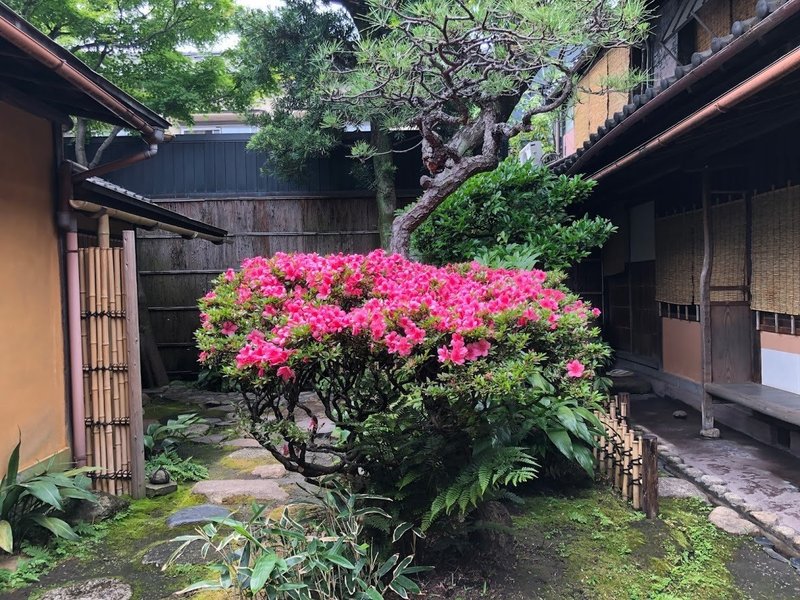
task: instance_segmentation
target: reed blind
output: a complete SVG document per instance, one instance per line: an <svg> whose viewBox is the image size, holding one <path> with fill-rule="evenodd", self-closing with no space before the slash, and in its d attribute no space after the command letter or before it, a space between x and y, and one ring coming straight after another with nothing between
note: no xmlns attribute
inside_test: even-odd
<svg viewBox="0 0 800 600"><path fill-rule="evenodd" d="M684 305L698 304L700 295L700 277L703 261L703 235L702 212L697 210L662 217L656 220L656 301ZM713 256L711 286L711 302L738 302L747 300L746 283L746 207L743 198L711 206L711 223L713 246Z"/></svg>
<svg viewBox="0 0 800 600"><path fill-rule="evenodd" d="M761 311L795 315L800 314L800 186L792 186L754 196L752 203L753 222L752 241L752 309Z"/></svg>

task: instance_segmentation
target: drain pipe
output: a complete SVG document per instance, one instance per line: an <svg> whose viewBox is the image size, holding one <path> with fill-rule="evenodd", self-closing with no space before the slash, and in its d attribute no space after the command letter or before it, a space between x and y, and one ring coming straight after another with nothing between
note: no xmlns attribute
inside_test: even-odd
<svg viewBox="0 0 800 600"><path fill-rule="evenodd" d="M733 108L770 85L800 68L800 46L783 56L751 77L659 135L600 170L591 175L591 179L598 180L609 175L666 145L698 126Z"/></svg>
<svg viewBox="0 0 800 600"><path fill-rule="evenodd" d="M60 228L64 229L66 250L67 308L70 385L71 389L70 397L73 453L75 462L78 467L86 466L86 434L83 377L83 366L81 328L78 241L76 216L70 209L70 202L72 194L71 165L65 161L59 168L59 190L61 209L58 216Z"/></svg>
<svg viewBox="0 0 800 600"><path fill-rule="evenodd" d="M157 154L158 150L158 143L151 143L148 149L130 156L126 157L100 165L94 168L77 172L72 176L72 180L76 183L87 179L94 176L99 176L131 165L151 158ZM164 138L163 131L161 131L161 141Z"/></svg>

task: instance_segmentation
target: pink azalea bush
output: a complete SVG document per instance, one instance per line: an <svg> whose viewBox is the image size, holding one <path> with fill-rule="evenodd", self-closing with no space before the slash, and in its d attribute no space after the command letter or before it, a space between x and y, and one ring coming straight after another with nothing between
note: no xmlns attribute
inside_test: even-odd
<svg viewBox="0 0 800 600"><path fill-rule="evenodd" d="M417 517L463 512L478 502L472 496L447 502L439 498L479 461L497 462L488 482L484 474L478 484L481 499L496 489L530 478L549 447L591 469L591 429L596 425L590 412L597 397L593 384L595 369L607 354L591 321L599 313L542 272L485 268L478 263L435 267L376 251L366 255L278 254L271 258L245 259L239 271L228 270L216 280L214 289L200 300L201 326L197 333L201 362L239 388L253 435L288 469L313 477L334 473L346 474L379 492L406 499ZM332 427L321 427L310 407L314 397L305 392L314 390Z"/></svg>

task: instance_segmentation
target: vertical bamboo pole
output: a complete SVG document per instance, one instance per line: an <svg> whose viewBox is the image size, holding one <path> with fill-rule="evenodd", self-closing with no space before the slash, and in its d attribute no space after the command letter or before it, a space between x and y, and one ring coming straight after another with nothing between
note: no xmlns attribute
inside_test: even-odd
<svg viewBox="0 0 800 600"><path fill-rule="evenodd" d="M127 346L127 357L129 384L131 456L131 495L135 498L142 498L145 493L142 399L139 347L139 337L137 279L135 231L124 231L123 235L125 312L126 312Z"/></svg>
<svg viewBox="0 0 800 600"><path fill-rule="evenodd" d="M98 267L94 248L86 248L86 254L88 261L87 277L88 293L87 309L89 313L89 362L91 385L91 401L92 405L91 422L93 457L95 464L100 470L95 474L100 476L104 473L102 468L105 458L104 450L101 446L101 439L99 427L97 423L100 419L100 385L98 368L98 340L97 293L97 283L96 272ZM102 479L95 479L95 489L102 489Z"/></svg>
<svg viewBox="0 0 800 600"><path fill-rule="evenodd" d="M78 254L81 324L81 356L83 379L84 401L84 419L90 423L92 418L91 397L91 373L88 369L90 360L89 349L89 330L87 308L87 283L86 278L87 264L87 257L85 249L79 249ZM92 446L91 426L85 424L84 432L87 455L87 465L94 466L94 458Z"/></svg>
<svg viewBox="0 0 800 600"><path fill-rule="evenodd" d="M640 466L642 445L641 437L634 437L632 459L633 464L632 469L632 496L632 502L634 510L639 510L641 506L641 470Z"/></svg>
<svg viewBox="0 0 800 600"><path fill-rule="evenodd" d="M658 493L658 446L657 437L652 434L645 434L643 437L642 456L642 508L649 519L657 517L659 508Z"/></svg>
<svg viewBox="0 0 800 600"><path fill-rule="evenodd" d="M631 456L633 449L633 431L627 430L624 437L624 449L623 472L622 489L621 491L624 498L628 499L630 496L630 486Z"/></svg>

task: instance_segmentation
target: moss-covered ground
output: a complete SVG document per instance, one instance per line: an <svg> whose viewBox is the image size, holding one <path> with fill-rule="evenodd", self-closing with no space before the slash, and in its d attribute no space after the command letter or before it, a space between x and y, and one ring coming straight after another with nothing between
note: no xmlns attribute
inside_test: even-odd
<svg viewBox="0 0 800 600"><path fill-rule="evenodd" d="M800 574L770 558L749 539L731 536L718 529L706 519L711 507L696 499L662 499L659 519L648 520L619 499L607 488L593 487L564 494L535 495L527 498L513 518L514 546L507 554L489 551L477 559L441 567L426 585L427 599L449 598L455 600L493 599L514 600L747 600L787 600L797 597Z"/></svg>

